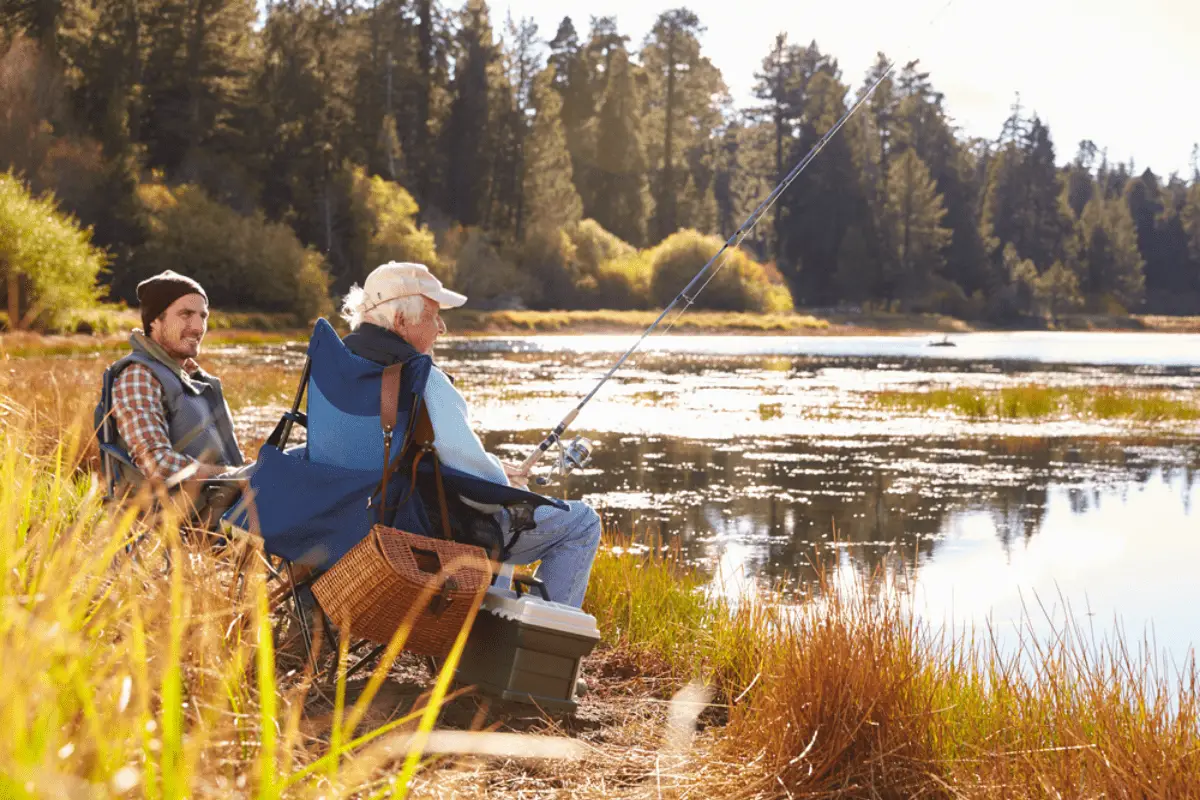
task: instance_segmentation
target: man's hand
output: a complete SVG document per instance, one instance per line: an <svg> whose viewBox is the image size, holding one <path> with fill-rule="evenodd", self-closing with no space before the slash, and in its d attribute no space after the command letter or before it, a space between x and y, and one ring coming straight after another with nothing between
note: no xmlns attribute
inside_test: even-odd
<svg viewBox="0 0 1200 800"><path fill-rule="evenodd" d="M523 489L528 489L529 476L526 472L522 471L520 465L512 464L507 462L501 461L505 474L512 486Z"/></svg>

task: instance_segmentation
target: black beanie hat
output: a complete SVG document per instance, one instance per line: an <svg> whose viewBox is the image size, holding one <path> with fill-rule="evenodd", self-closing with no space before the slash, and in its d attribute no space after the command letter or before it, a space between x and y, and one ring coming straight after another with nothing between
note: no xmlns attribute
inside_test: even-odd
<svg viewBox="0 0 1200 800"><path fill-rule="evenodd" d="M149 336L151 322L160 317L174 301L186 295L194 293L202 296L207 304L207 295L199 283L192 279L168 269L161 273L144 280L137 285L137 297L139 301L144 333Z"/></svg>

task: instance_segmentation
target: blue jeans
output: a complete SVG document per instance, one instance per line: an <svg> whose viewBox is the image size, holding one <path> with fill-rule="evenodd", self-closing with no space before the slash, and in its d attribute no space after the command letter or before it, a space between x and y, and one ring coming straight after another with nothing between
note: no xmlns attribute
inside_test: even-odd
<svg viewBox="0 0 1200 800"><path fill-rule="evenodd" d="M519 535L506 563L526 564L541 560L537 575L543 582L552 601L581 608L586 591L592 565L601 537L601 521L599 515L588 505L580 501L565 501L569 507L564 511L552 506L539 506L534 513L535 528L523 532ZM497 515L503 531L508 531L510 526L507 510Z"/></svg>

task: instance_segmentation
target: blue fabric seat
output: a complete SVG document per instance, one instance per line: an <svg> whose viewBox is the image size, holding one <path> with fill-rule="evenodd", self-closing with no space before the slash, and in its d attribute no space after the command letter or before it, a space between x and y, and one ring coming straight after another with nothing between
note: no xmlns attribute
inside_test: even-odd
<svg viewBox="0 0 1200 800"><path fill-rule="evenodd" d="M245 504L227 514L227 521L261 535L266 552L322 572L338 560L369 532L376 522L427 536L436 536L420 492L409 492L413 482L411 464L400 458L387 490L388 519L380 519L381 498L375 496L382 476L384 456L379 404L384 367L350 352L327 320L319 319L315 325L307 351L306 379L301 388L307 395L307 414L284 415L307 429L307 443L289 448L276 432L260 450ZM559 500L440 467L445 493L487 506L546 505L565 506ZM406 446L432 364L428 355L418 355L404 364L396 425L389 457L394 459ZM418 475L432 475L435 468L432 456L419 460Z"/></svg>

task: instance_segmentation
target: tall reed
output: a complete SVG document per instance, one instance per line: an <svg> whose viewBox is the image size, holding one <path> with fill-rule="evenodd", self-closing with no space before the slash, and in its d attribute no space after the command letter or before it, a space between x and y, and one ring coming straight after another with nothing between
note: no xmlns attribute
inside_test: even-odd
<svg viewBox="0 0 1200 800"><path fill-rule="evenodd" d="M1200 700L1194 659L1168 668L1156 659L1151 641L1130 642L1118 629L1101 641L1069 618L1048 640L1033 635L1035 610L1026 613L1026 627L1015 649L1000 649L987 628L954 637L911 615L902 587L872 575L835 583L826 570L817 600L798 607L750 600L734 604L706 592L706 578L668 549L637 547L626 540L600 554L588 595L606 640L637 653L639 660L671 678L664 694L697 677L713 686L729 723L711 736L713 758L727 767L705 776L707 796L764 797L1200 797Z"/></svg>
<svg viewBox="0 0 1200 800"><path fill-rule="evenodd" d="M352 708L345 708L344 657L333 689L338 699L332 721L310 720L300 730L313 675L276 671L266 573L259 558L240 571L243 542L215 550L210 540L187 529L170 502L147 514L148 497L123 505L105 504L98 476L82 465L90 430L79 418L54 438L45 421L56 419L1 397L5 411L0 459L0 676L0 798L137 796L151 798L210 797L347 797L373 788L390 797L403 797L423 760L421 739L411 740L411 730L428 732L436 720L466 634L464 629L427 702L380 728L361 730L365 711L403 644L403 629ZM404 747L378 747L399 735Z"/></svg>

